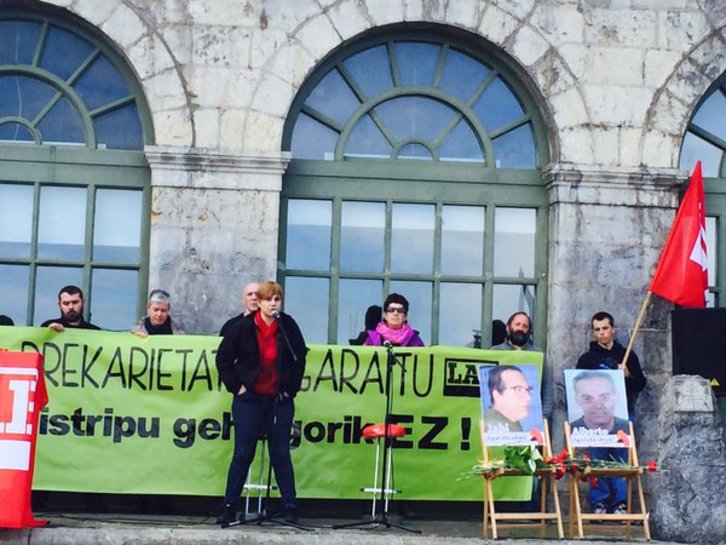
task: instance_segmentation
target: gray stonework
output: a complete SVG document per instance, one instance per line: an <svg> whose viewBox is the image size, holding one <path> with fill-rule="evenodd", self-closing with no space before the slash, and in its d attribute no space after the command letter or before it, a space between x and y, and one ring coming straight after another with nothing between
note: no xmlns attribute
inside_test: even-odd
<svg viewBox="0 0 726 545"><path fill-rule="evenodd" d="M690 543L722 543L726 536L726 503L723 498L726 487L726 449L721 431L721 418L708 380L698 376L680 375L671 378L663 390L659 423L658 461L659 471L648 480L651 490L650 501L651 527L655 538Z"/></svg>

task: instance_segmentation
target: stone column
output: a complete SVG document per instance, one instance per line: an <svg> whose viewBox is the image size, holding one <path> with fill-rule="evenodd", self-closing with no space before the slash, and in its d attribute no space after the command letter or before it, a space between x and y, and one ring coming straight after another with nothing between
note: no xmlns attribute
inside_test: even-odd
<svg viewBox="0 0 726 545"><path fill-rule="evenodd" d="M290 159L290 152L233 154L196 148L154 147L145 149L151 170L152 178L149 272L149 288L161 287L173 294L172 315L182 323L189 333L216 333L227 318L240 313L240 295L243 284L252 279L274 279L276 272L280 195L283 174Z"/></svg>
<svg viewBox="0 0 726 545"><path fill-rule="evenodd" d="M722 435L721 419L709 381L699 376L677 375L669 381L663 391L659 424L658 459L659 471L654 475L645 477L650 483L651 493L650 506L652 532L657 539L691 543L724 543L726 536L726 449Z"/></svg>

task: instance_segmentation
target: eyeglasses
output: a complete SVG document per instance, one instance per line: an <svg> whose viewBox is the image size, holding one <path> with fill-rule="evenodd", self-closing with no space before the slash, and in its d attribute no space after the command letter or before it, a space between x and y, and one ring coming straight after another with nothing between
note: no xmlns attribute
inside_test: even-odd
<svg viewBox="0 0 726 545"><path fill-rule="evenodd" d="M391 313L406 314L406 310L402 307L388 307L385 312L387 313Z"/></svg>
<svg viewBox="0 0 726 545"><path fill-rule="evenodd" d="M521 396L526 394L531 395L534 390L532 387L526 387L518 385L517 386L505 387L504 390L505 390L509 389L514 391L516 395L517 395Z"/></svg>

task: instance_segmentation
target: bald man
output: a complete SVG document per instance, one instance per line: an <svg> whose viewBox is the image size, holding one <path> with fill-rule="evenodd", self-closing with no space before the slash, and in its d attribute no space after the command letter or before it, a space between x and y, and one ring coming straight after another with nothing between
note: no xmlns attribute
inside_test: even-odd
<svg viewBox="0 0 726 545"><path fill-rule="evenodd" d="M258 310L258 299L257 292L259 288L259 284L256 282L250 282L244 286L241 296L241 301L243 309L243 312L227 321L220 330L220 336L224 336L236 324L243 318L255 311Z"/></svg>

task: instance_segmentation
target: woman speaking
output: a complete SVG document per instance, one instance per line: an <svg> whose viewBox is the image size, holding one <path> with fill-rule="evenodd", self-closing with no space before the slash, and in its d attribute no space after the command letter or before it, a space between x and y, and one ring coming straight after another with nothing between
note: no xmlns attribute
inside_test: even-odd
<svg viewBox="0 0 726 545"><path fill-rule="evenodd" d="M302 334L294 319L281 311L282 289L276 282L266 281L260 285L257 292L259 309L242 319L224 335L217 352L216 363L220 378L229 392L233 394L232 413L235 433L234 450L228 473L223 508L217 521L224 526L236 522L239 502L250 464L254 458L257 440L260 433L266 433L270 452L270 459L281 495L284 518L287 522L297 522L297 505L294 473L290 455L290 437L294 411L294 397L298 393L305 368L306 348Z"/></svg>

